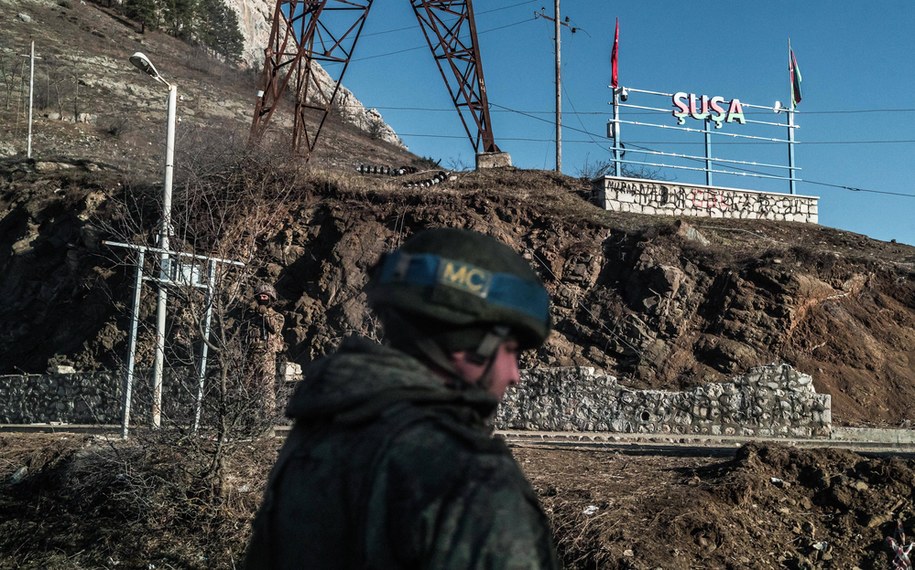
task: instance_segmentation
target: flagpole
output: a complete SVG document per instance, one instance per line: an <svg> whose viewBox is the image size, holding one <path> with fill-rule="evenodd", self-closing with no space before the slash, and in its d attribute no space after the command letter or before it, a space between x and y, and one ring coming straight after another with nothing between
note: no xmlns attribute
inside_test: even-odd
<svg viewBox="0 0 915 570"><path fill-rule="evenodd" d="M561 174L562 162L562 120L561 97L561 75L560 58L561 32L560 9L560 0L555 0L554 5L555 63L555 167L555 171Z"/></svg>
<svg viewBox="0 0 915 570"><path fill-rule="evenodd" d="M788 154L789 180L789 191L792 195L796 193L795 159L794 152L794 132L795 128L794 119L794 106L792 102L791 108L788 112Z"/></svg>
<svg viewBox="0 0 915 570"><path fill-rule="evenodd" d="M614 144L613 148L614 164L614 176L621 177L620 129L619 108L620 97L622 89L619 87L618 78L618 61L619 21L617 17L615 28L614 37L614 41L611 53L611 81L613 113L613 122L612 133Z"/></svg>
<svg viewBox="0 0 915 570"><path fill-rule="evenodd" d="M795 132L794 115L795 109L794 76L796 72L793 61L790 40L789 36L788 44L789 82L789 89L790 107L787 113L788 119L788 156L789 178L789 193L793 196L796 192L796 178L794 149L795 141Z"/></svg>
<svg viewBox="0 0 915 570"><path fill-rule="evenodd" d="M619 111L619 97L620 89L616 87L612 88L613 94L612 103L613 101L613 124L612 131L614 144L613 148L614 164L614 174L617 178L621 176L621 161L619 141L620 134Z"/></svg>

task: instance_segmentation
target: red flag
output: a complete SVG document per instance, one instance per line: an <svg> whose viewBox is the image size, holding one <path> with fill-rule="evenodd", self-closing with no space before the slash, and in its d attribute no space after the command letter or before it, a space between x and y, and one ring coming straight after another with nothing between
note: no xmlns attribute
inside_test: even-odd
<svg viewBox="0 0 915 570"><path fill-rule="evenodd" d="M789 44L789 69L791 85L792 109L801 101L801 83L802 79L795 55Z"/></svg>
<svg viewBox="0 0 915 570"><path fill-rule="evenodd" d="M618 61L619 39L619 22L617 17L616 21L615 34L611 55L611 66L612 70L611 87L615 89L619 86L618 71Z"/></svg>

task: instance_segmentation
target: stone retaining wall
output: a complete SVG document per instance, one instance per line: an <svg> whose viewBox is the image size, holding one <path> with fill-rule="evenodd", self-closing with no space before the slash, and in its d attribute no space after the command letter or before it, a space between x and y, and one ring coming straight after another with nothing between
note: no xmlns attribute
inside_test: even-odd
<svg viewBox="0 0 915 570"><path fill-rule="evenodd" d="M709 384L687 391L632 390L619 385L614 377L596 372L592 367L524 370L522 385L508 393L496 419L496 428L524 430L804 437L830 436L831 428L831 396L815 393L810 377L783 363L755 369L727 383ZM120 424L122 412L122 377L116 373L102 373L0 376L0 423L13 424L44 423L94 424ZM196 381L189 375L182 381L166 376L163 385L163 421L184 422L192 420L196 398ZM151 405L150 371L137 373L132 400L132 424L140 424L149 421ZM278 402L281 407L292 382L282 382Z"/></svg>
<svg viewBox="0 0 915 570"><path fill-rule="evenodd" d="M17 424L40 423L103 424L120 424L122 420L122 394L123 374L112 372L81 373L37 375L0 375L0 423ZM192 383L175 382L167 375L163 382L163 416L176 419L192 417L196 395L196 388L191 388ZM132 395L132 417L136 423L149 421L151 406L151 371L138 371L135 377Z"/></svg>
<svg viewBox="0 0 915 570"><path fill-rule="evenodd" d="M629 178L603 177L593 181L593 191L597 205L613 211L676 216L753 219L762 219L814 223L818 223L818 197L762 192L697 185L689 185Z"/></svg>
<svg viewBox="0 0 915 570"><path fill-rule="evenodd" d="M814 391L811 377L781 363L758 368L727 383L708 384L686 391L632 390L619 385L614 377L596 372L590 367L541 369L525 371L521 386L509 392L495 422L498 429L558 431L728 435L775 437L828 437L831 431L831 397Z"/></svg>

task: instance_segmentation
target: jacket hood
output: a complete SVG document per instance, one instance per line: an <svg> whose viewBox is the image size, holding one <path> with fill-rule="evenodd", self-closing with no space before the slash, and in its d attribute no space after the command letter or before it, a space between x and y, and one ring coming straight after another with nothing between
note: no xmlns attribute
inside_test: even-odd
<svg viewBox="0 0 915 570"><path fill-rule="evenodd" d="M445 404L467 406L472 408L483 417L491 416L498 404L498 399L483 390L475 389L460 391L446 387L444 381L419 360L405 353L363 338L351 337L345 339L338 350L308 366L286 409L286 417L303 420L319 420L341 415L373 416L396 402L409 401L421 404Z"/></svg>

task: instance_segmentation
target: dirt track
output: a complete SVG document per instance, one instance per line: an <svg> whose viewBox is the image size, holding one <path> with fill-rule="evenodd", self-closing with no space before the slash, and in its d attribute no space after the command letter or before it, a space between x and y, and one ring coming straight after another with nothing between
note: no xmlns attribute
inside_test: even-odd
<svg viewBox="0 0 915 570"><path fill-rule="evenodd" d="M891 557L883 539L893 534L898 520L910 534L915 524L915 512L912 508L915 460L868 458L846 450L795 448L753 444L739 448L733 457L630 455L619 450L607 451L513 447L513 452L537 491L551 519L561 554L568 569L803 568L885 568ZM43 568L110 567L117 561L119 568L177 567L188 568L229 568L238 561L259 491L274 456L246 443L231 461L234 475L217 511L194 490L193 467L193 454L176 454L167 447L161 456L153 445L132 462L128 453L112 456L108 444L80 434L0 434L0 568ZM134 495L131 481L144 486L142 495ZM147 504L142 497L165 500ZM112 464L109 458L121 456L122 462Z"/></svg>

